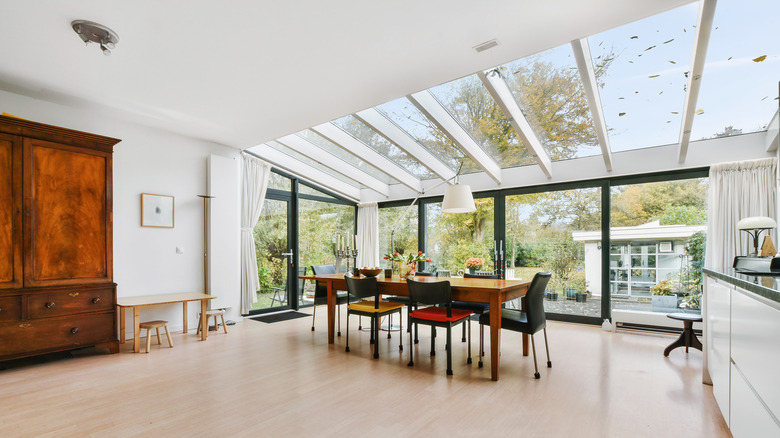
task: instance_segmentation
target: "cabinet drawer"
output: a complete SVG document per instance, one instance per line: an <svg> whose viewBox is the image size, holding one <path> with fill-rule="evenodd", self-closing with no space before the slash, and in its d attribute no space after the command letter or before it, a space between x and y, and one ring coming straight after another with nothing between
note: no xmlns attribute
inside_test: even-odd
<svg viewBox="0 0 780 438"><path fill-rule="evenodd" d="M57 318L49 318L41 320L30 320L0 327L0 339L4 339L0 344L0 356L19 353L74 348L115 340L115 311L99 314L94 314Z"/></svg>
<svg viewBox="0 0 780 438"><path fill-rule="evenodd" d="M21 319L21 296L8 296L6 297L0 297L0 321L15 321Z"/></svg>
<svg viewBox="0 0 780 438"><path fill-rule="evenodd" d="M31 319L51 317L88 312L94 312L110 310L114 310L114 294L113 289L96 289L94 290L84 290L65 292L57 292L41 294L36 294L28 296L28 318Z"/></svg>

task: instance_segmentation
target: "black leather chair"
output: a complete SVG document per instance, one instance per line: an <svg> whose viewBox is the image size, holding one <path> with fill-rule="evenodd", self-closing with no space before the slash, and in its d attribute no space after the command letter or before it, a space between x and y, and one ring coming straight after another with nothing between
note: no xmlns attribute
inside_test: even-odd
<svg viewBox="0 0 780 438"><path fill-rule="evenodd" d="M530 335L534 359L535 371L534 378L540 379L537 362L534 339L533 335L540 330L544 331L545 345L547 356L547 367L552 367L547 340L546 325L546 319L543 300L544 298L544 291L552 274L548 272L546 273L537 273L534 277L525 298L526 308L525 312L514 309L501 309L502 313L501 318L501 328L528 334ZM490 325L490 311L484 313L480 316L479 321L481 326Z"/></svg>
<svg viewBox="0 0 780 438"><path fill-rule="evenodd" d="M449 281L429 282L418 282L408 278L407 283L409 291L410 306L415 309L408 313L408 324L423 324L431 326L431 356L435 356L435 327L445 327L447 331L447 342L446 346L447 356L447 375L452 375L452 353L451 330L454 325L461 324L465 325L469 320L473 312L466 310L452 308L452 293ZM407 366L413 366L413 347L410 347L410 360ZM471 363L471 350L469 342L467 363ZM426 305L430 307L416 308L420 305ZM469 326L469 341L471 331ZM410 332L410 344L412 336Z"/></svg>
<svg viewBox="0 0 780 438"><path fill-rule="evenodd" d="M327 286L323 285L317 284L315 288L313 311L312 328L310 329L314 332L315 328L316 310L317 305L327 304ZM337 291L336 299L337 309L338 326L337 335L341 337L340 324L340 305L348 303L349 299L348 295L346 291ZM327 265L312 265L311 268L314 275L336 274L335 265L329 264Z"/></svg>
<svg viewBox="0 0 780 438"><path fill-rule="evenodd" d="M410 306L410 300L408 296L400 296L393 295L384 297L386 301L405 304L407 307L407 313L413 309ZM431 273L419 272L414 274L415 276L430 277L436 277L438 273ZM416 325L414 327L415 334L414 339L414 344L418 344L418 329ZM411 331L412 327L413 326L409 325L406 331ZM390 338L390 334L388 332L388 338Z"/></svg>
<svg viewBox="0 0 780 438"><path fill-rule="evenodd" d="M353 314L363 316L371 317L371 341L374 345L374 358L379 358L378 345L378 336L380 324L380 318L397 312L400 320L402 310L405 305L398 303L393 303L385 301L380 301L380 296L376 277L357 278L345 275L348 292L350 296L361 300L347 305L347 321L346 352L350 352L349 345L349 315ZM404 336L400 336L399 350L403 350L402 340ZM375 300L362 300L364 298L372 298Z"/></svg>
<svg viewBox="0 0 780 438"><path fill-rule="evenodd" d="M458 301L453 301L453 308L458 309L463 309L472 311L474 314L481 315L489 310L489 303L482 303ZM479 358L480 368L482 365L482 358L484 355L484 331L482 327L480 327L480 337ZM464 278L500 279L500 275L483 275L464 273ZM466 342L465 325L462 335L462 342Z"/></svg>

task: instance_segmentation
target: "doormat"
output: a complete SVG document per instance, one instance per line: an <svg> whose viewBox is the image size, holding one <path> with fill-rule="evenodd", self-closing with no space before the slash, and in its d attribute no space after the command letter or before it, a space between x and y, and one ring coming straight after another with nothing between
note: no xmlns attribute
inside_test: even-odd
<svg viewBox="0 0 780 438"><path fill-rule="evenodd" d="M250 319L266 323L271 323L288 320L311 316L308 314L294 311L287 312L274 314L255 317L250 318Z"/></svg>

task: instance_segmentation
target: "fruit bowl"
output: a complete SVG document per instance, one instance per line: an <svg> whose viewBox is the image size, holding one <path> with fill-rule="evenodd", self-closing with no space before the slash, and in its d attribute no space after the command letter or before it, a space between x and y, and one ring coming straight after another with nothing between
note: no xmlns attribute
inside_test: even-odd
<svg viewBox="0 0 780 438"><path fill-rule="evenodd" d="M367 277L374 277L378 275L382 272L383 272L383 269L379 268L372 269L364 268L363 268L359 270L361 274Z"/></svg>

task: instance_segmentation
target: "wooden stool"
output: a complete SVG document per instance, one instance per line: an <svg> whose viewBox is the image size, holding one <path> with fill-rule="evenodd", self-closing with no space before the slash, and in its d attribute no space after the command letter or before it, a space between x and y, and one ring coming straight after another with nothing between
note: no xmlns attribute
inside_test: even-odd
<svg viewBox="0 0 780 438"><path fill-rule="evenodd" d="M678 339L667 347L664 351L664 356L668 357L669 353L676 348L681 347L685 347L685 352L688 353L690 347L702 351L702 345L694 333L692 326L694 322L701 322L703 317L699 314L673 313L667 315L668 318L683 321L684 326L683 331Z"/></svg>
<svg viewBox="0 0 780 438"><path fill-rule="evenodd" d="M209 317L213 316L215 323L215 330L218 329L217 315L221 318L224 332L227 335L227 331L224 318L224 310L219 309L217 310L210 310L206 311L206 325L208 326ZM202 322L202 314L199 318L198 326L196 334L200 333Z"/></svg>
<svg viewBox="0 0 780 438"><path fill-rule="evenodd" d="M140 329L146 329L146 353L150 352L151 339L150 330L154 328L157 336L158 344L161 345L160 327L164 327L168 342L171 348L173 347L172 341L167 327L167 321L159 320L154 320L156 321L143 322L139 324Z"/></svg>

